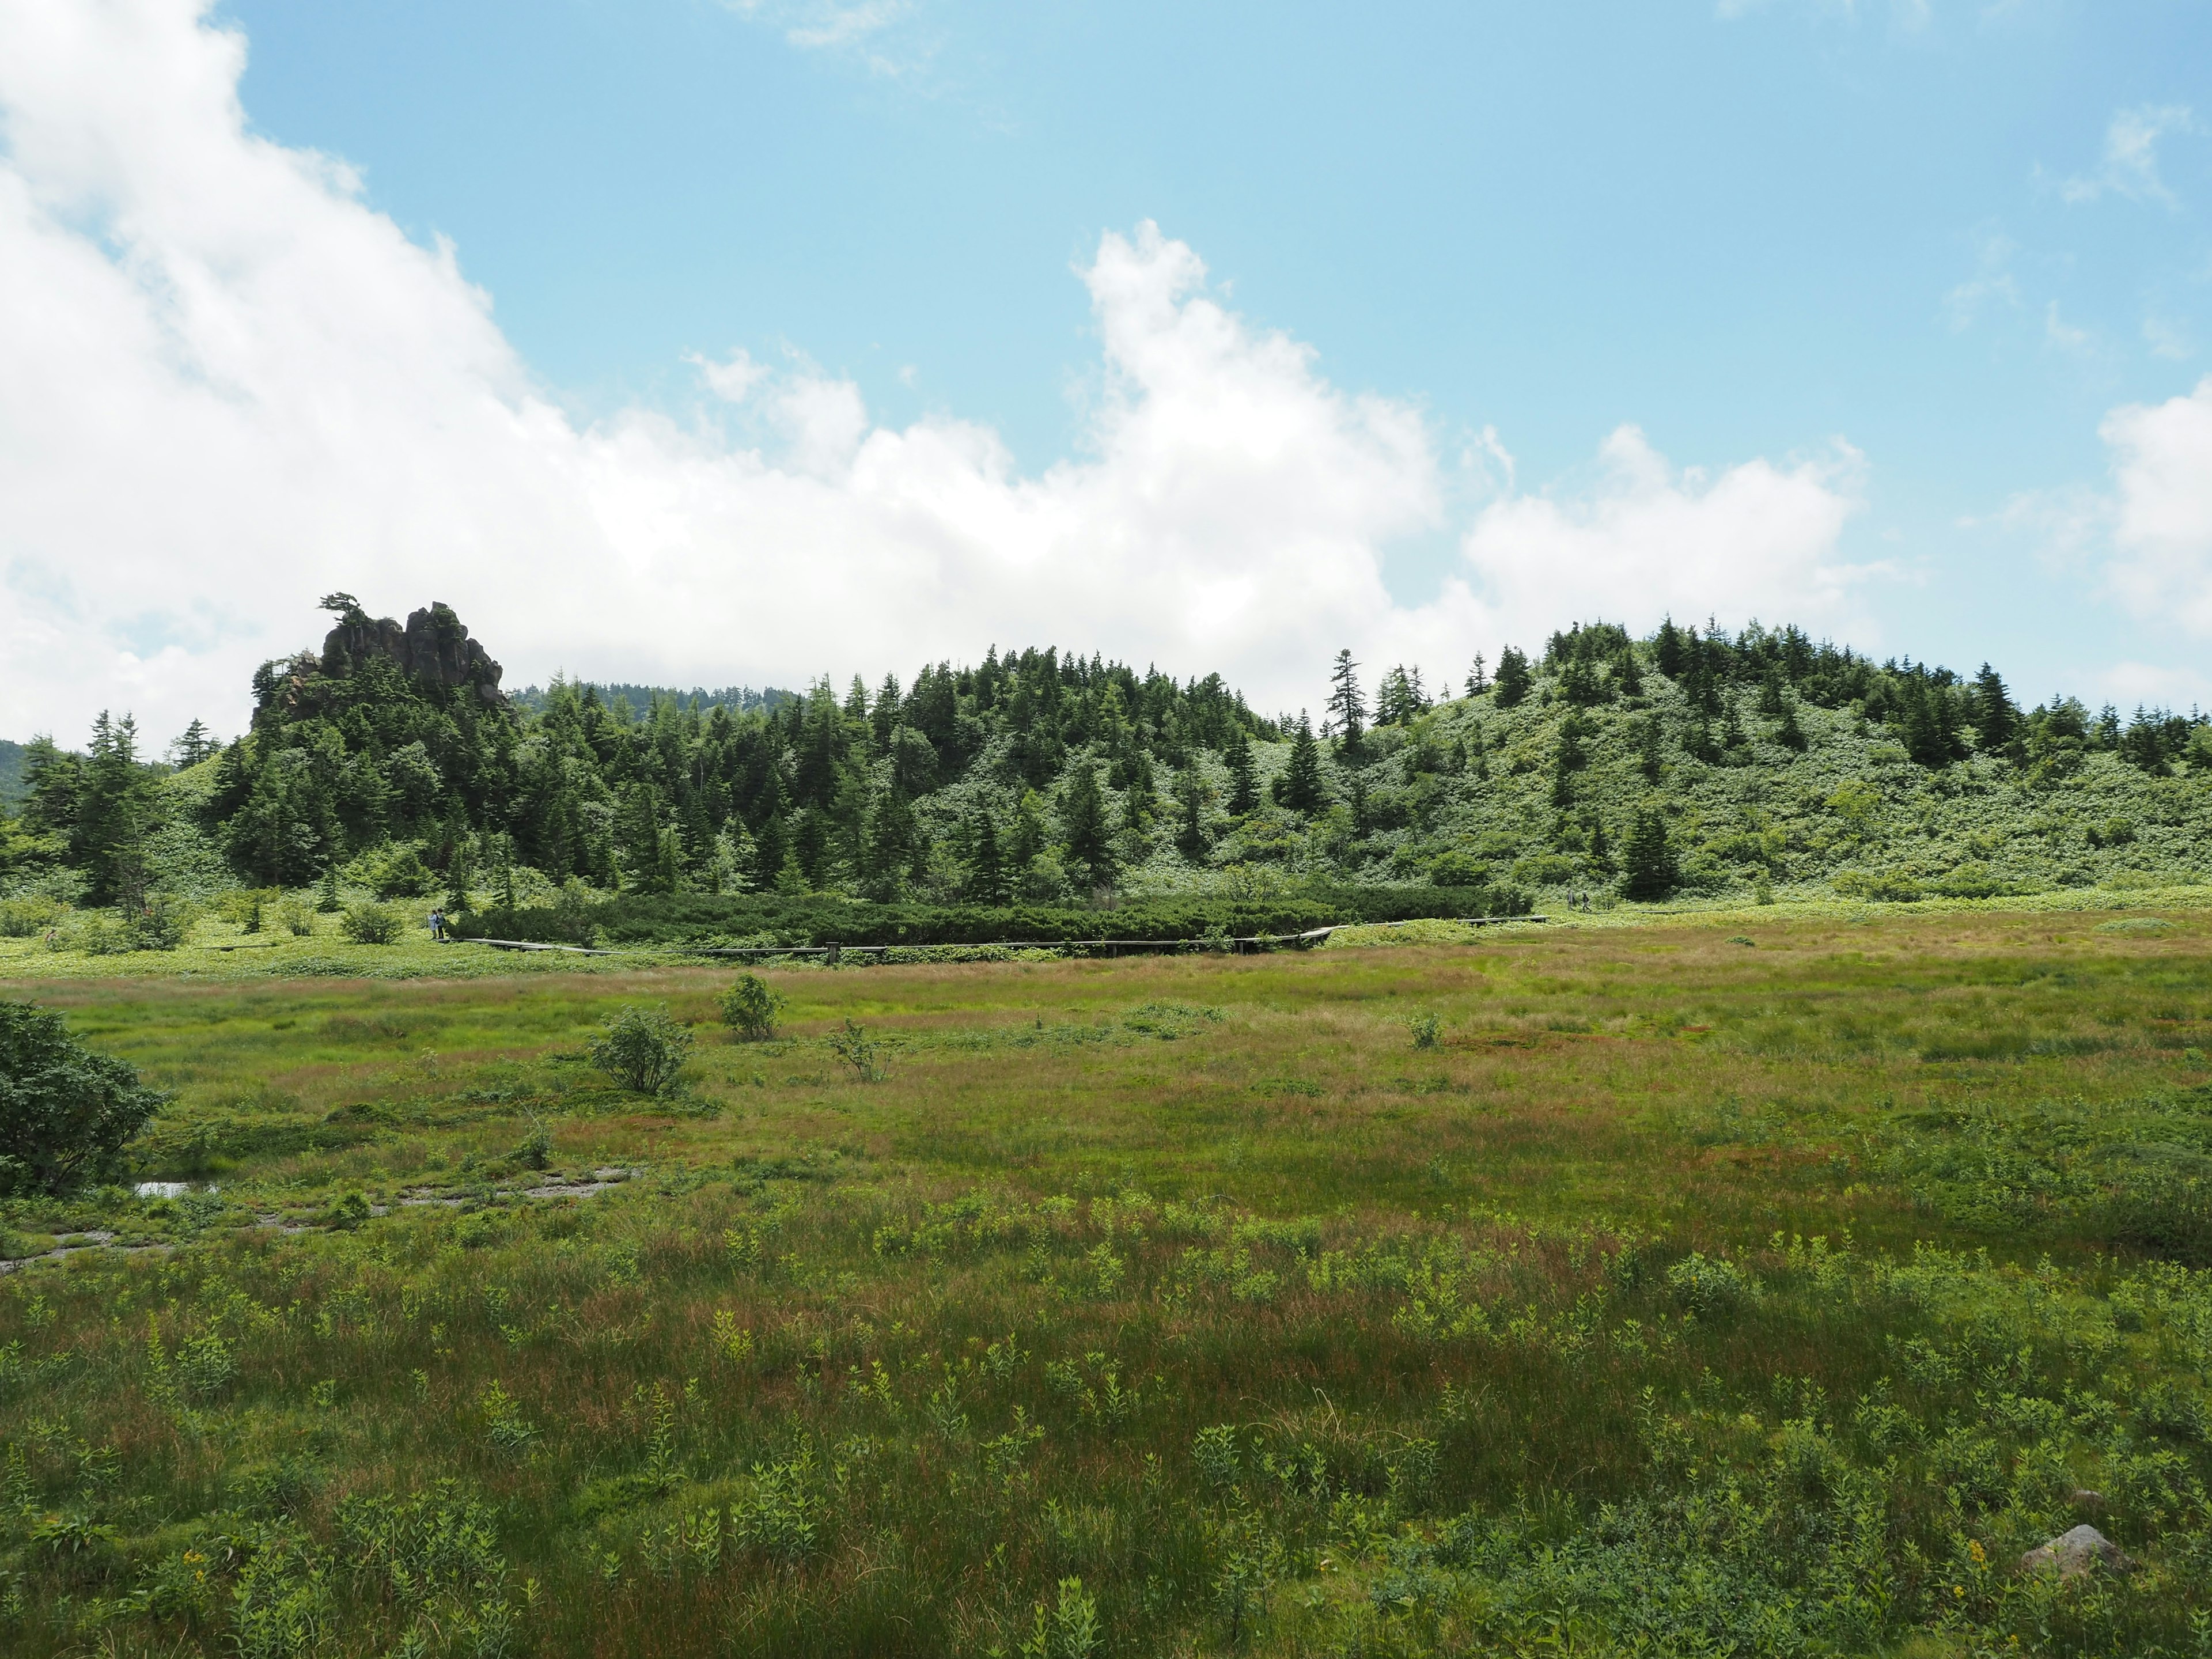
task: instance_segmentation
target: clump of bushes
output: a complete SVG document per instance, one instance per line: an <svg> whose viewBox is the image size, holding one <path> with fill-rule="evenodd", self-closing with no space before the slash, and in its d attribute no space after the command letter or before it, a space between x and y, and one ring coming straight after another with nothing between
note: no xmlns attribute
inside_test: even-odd
<svg viewBox="0 0 2212 1659"><path fill-rule="evenodd" d="M1667 1270L1667 1285L1676 1303L1687 1311L1703 1317L1732 1310L1749 1301L1754 1293L1753 1283L1742 1269L1725 1258L1710 1258L1695 1251Z"/></svg>
<svg viewBox="0 0 2212 1659"><path fill-rule="evenodd" d="M601 1033L589 1040L586 1048L592 1065L623 1086L640 1094L658 1097L672 1091L685 1064L694 1039L691 1031L672 1018L663 1005L648 1009L630 1006L608 1018Z"/></svg>
<svg viewBox="0 0 2212 1659"><path fill-rule="evenodd" d="M776 1030L776 1018L787 1000L756 975L747 974L741 975L720 1000L720 1007L724 1023L740 1041L753 1042L774 1038Z"/></svg>
<svg viewBox="0 0 2212 1659"><path fill-rule="evenodd" d="M341 916L340 929L346 939L356 944L381 945L397 943L405 925L399 911L389 905L370 902L360 902L348 906Z"/></svg>
<svg viewBox="0 0 2212 1659"><path fill-rule="evenodd" d="M167 1098L162 1093L143 1085L134 1067L120 1059L91 1051L72 1037L61 1017L26 1002L0 1001L0 1194L58 1194L111 1173L118 1166L122 1152Z"/></svg>
<svg viewBox="0 0 2212 1659"><path fill-rule="evenodd" d="M31 938L58 924L68 912L65 905L46 895L34 895L0 901L0 938Z"/></svg>

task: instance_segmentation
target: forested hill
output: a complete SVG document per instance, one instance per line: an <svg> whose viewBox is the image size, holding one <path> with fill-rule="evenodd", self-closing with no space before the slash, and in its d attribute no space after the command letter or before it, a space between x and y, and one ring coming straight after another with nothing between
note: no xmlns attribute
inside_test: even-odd
<svg viewBox="0 0 2212 1659"><path fill-rule="evenodd" d="M1996 895L2065 884L2212 878L2212 732L2199 716L2090 710L2069 698L2021 708L1998 675L1872 659L1787 628L1729 633L1668 625L1642 639L1607 623L1577 626L1432 692L1414 672L1316 664L1320 725L1263 719L1217 675L1185 680L1079 654L1030 647L838 690L825 681L774 702L617 696L560 681L524 701L499 691L500 669L445 606L380 623L334 594L338 619L323 648L258 670L251 730L216 752L191 733L171 768L144 763L129 721L102 721L82 754L34 741L26 756L31 794L3 844L10 884L75 883L95 903L146 889L191 893L226 882L495 895L514 906L571 896L837 895L858 902L1042 904L1410 884L1515 890L1549 904L1691 892Z"/></svg>
<svg viewBox="0 0 2212 1659"><path fill-rule="evenodd" d="M24 792L24 745L14 741L0 740L0 811L11 808L21 800Z"/></svg>

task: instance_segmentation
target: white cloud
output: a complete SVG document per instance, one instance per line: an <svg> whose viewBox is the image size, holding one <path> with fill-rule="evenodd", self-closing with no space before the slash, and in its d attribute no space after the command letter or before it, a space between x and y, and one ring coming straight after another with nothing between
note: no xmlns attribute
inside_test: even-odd
<svg viewBox="0 0 2212 1659"><path fill-rule="evenodd" d="M2110 191L2137 203L2154 202L2174 209L2179 201L2159 173L2157 152L2160 141L2167 135L2195 133L2198 129L2187 106L2145 106L2118 111L2107 127L2100 166L2095 173L2059 181L2060 198L2075 205L2092 202Z"/></svg>
<svg viewBox="0 0 2212 1659"><path fill-rule="evenodd" d="M755 362L743 348L734 349L726 360L717 362L696 353L687 354L686 360L698 368L701 377L715 397L732 404L744 404L754 388L770 374L767 367Z"/></svg>
<svg viewBox="0 0 2212 1659"><path fill-rule="evenodd" d="M2137 707L2177 708L2203 706L2212 690L2212 684L2201 672L2186 668L2178 669L2125 660L2101 672L2096 678L2096 688L2101 697L2124 710Z"/></svg>
<svg viewBox="0 0 2212 1659"><path fill-rule="evenodd" d="M791 46L804 50L843 52L860 58L875 74L905 76L923 67L932 54L927 43L916 37L909 27L918 10L914 0L723 0L736 15L774 29Z"/></svg>
<svg viewBox="0 0 2212 1659"><path fill-rule="evenodd" d="M316 640L315 597L343 586L382 611L448 600L521 683L558 669L671 683L797 682L1033 642L1103 650L1182 674L1220 669L1270 708L1313 702L1333 648L1437 665L1598 613L1648 625L1662 609L1828 623L1843 614L1856 575L1837 556L1857 464L1849 450L1784 466L1757 460L1714 474L1669 468L1632 428L1607 441L1595 487L1495 500L1463 531L1467 568L1428 604L1396 603L1383 582L1389 546L1449 526L1436 434L1408 403L1340 391L1316 373L1310 349L1226 310L1193 250L1151 228L1104 237L1086 270L1103 361L1083 455L1025 477L989 428L940 417L896 429L873 422L855 386L805 366L694 359L717 404L691 423L642 409L580 427L519 362L448 247L418 247L364 204L344 167L250 135L236 98L243 39L205 21L204 0L21 0L0 9L0 732L78 733L98 707L134 708L158 738L198 714L235 730L252 663Z"/></svg>
<svg viewBox="0 0 2212 1659"><path fill-rule="evenodd" d="M1636 427L1622 427L1604 441L1597 485L1577 496L1514 495L1486 507L1465 538L1466 556L1500 613L1525 637L1574 618L1601 615L1646 622L1670 611L1680 620L1702 622L1710 611L1737 623L1756 616L1772 623L1856 621L1864 637L1864 618L1854 617L1854 592L1883 568L1844 564L1836 554L1844 524L1854 509L1862 458L1839 441L1827 454L1781 467L1759 460L1714 474L1672 468Z"/></svg>
<svg viewBox="0 0 2212 1659"><path fill-rule="evenodd" d="M2191 393L2154 405L2127 405L2109 413L2100 431L2112 455L2116 490L2107 507L2112 559L2108 572L2113 589L2140 615L2172 621L2197 636L2212 636L2212 377L2206 377Z"/></svg>
<svg viewBox="0 0 2212 1659"><path fill-rule="evenodd" d="M2142 333L2146 344L2155 356L2174 361L2184 361L2195 354L2194 341L2185 325L2164 317L2152 316L2146 318L2142 325Z"/></svg>
<svg viewBox="0 0 2212 1659"><path fill-rule="evenodd" d="M2021 293L2010 268L2017 247L2003 233L1991 229L1979 234L1976 276L1955 286L1946 296L1945 309L1953 331L1963 331L1978 321L1984 307L1994 301L2017 312L2022 305Z"/></svg>
<svg viewBox="0 0 2212 1659"><path fill-rule="evenodd" d="M1913 33L1927 28L1934 19L1933 0L1887 0L1887 6L1863 3L1859 0L1804 0L1799 9L1846 22L1856 22L1869 12L1886 14L1893 27L1902 33ZM1771 0L1716 0L1715 15L1723 21L1733 21L1766 8Z"/></svg>

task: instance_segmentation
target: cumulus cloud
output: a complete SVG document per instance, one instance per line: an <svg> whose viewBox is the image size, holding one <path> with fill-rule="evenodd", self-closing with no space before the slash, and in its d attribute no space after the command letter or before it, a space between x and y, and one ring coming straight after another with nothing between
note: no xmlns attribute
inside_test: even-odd
<svg viewBox="0 0 2212 1659"><path fill-rule="evenodd" d="M2139 614L2174 622L2197 636L2212 636L2212 377L2206 377L2191 392L2154 405L2129 405L2115 410L2104 420L2100 433L2112 454L2115 489L2107 508L2112 554L2110 574L2112 588Z"/></svg>
<svg viewBox="0 0 2212 1659"><path fill-rule="evenodd" d="M1486 507L1465 538L1466 559L1499 613L1529 635L1559 617L1621 616L1702 621L1709 610L1724 604L1735 617L1761 617L1773 622L1850 616L1855 595L1870 577L1888 573L1881 566L1844 564L1836 555L1838 539L1855 504L1863 459L1841 441L1826 453L1783 467L1759 460L1713 474L1671 467L1637 428L1627 425L1605 440L1595 486L1572 495L1513 495Z"/></svg>
<svg viewBox="0 0 2212 1659"><path fill-rule="evenodd" d="M1647 625L1662 610L1827 622L1844 613L1855 576L1837 554L1857 466L1848 448L1784 465L1757 460L1715 473L1672 468L1632 428L1607 440L1594 485L1532 495L1509 484L1462 532L1466 564L1426 603L1398 602L1383 580L1389 547L1453 529L1443 440L1416 405L1331 385L1304 344L1228 310L1193 249L1151 227L1103 236L1084 270L1103 351L1081 454L1024 476L991 428L948 417L879 426L852 383L797 361L694 360L710 400L687 419L641 408L580 425L520 362L449 246L421 247L368 205L343 164L252 135L237 100L246 44L195 0L19 0L0 21L0 732L78 733L97 708L134 708L158 735L198 714L235 730L252 665L314 641L313 598L338 586L396 613L438 597L453 604L520 683L556 670L673 683L797 683L819 672L876 673L1012 641L1095 648L1184 674L1220 668L1271 708L1310 702L1334 647L1437 667L1598 612Z"/></svg>

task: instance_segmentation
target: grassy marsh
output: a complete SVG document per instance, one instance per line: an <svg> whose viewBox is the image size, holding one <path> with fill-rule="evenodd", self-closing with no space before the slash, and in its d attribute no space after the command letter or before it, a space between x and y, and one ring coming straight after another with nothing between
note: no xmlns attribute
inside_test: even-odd
<svg viewBox="0 0 2212 1659"><path fill-rule="evenodd" d="M21 988L175 1096L146 1140L142 1175L192 1190L8 1206L8 1255L25 1261L96 1231L113 1243L23 1266L0 1282L0 1612L10 1650L215 1655L852 1653L2197 1652L2206 1641L2212 1232L2212 915L2181 909L1729 915L1287 956L779 971L783 1036L740 1045L714 1025L730 970L617 963L466 978L44 978ZM598 1022L624 1004L663 1004L701 1032L681 1094L653 1102L610 1087L581 1058ZM2063 1582L2015 1569L2021 1551L2087 1518L2136 1558L2133 1571ZM849 1019L876 1039L884 1079L867 1082L830 1046Z"/></svg>

